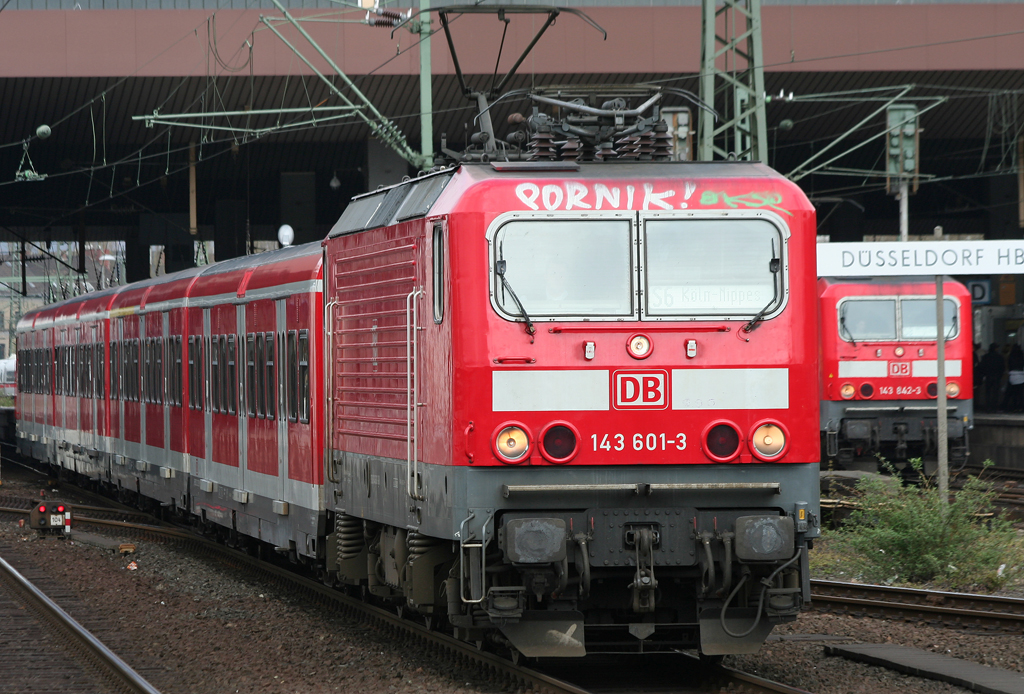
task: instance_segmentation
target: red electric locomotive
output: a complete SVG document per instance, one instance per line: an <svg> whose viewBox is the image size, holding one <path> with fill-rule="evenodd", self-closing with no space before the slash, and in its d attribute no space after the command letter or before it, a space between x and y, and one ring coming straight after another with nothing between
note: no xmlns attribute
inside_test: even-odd
<svg viewBox="0 0 1024 694"><path fill-rule="evenodd" d="M937 444L937 363L935 282L922 278L835 279L822 277L818 282L822 332L821 431L823 460L831 460L839 467L877 469L881 458L902 468L909 458L934 456ZM963 463L969 454L969 432L973 424L973 356L971 298L965 286L949 278L943 282L946 390L950 462ZM924 458L930 471L933 459Z"/></svg>
<svg viewBox="0 0 1024 694"><path fill-rule="evenodd" d="M696 645L709 655L755 651L775 622L792 619L810 594L805 550L817 533L819 456L814 391L817 346L814 213L800 190L764 166L749 164L507 162L462 165L354 199L325 242L327 406L325 497L335 525L326 545L329 574L430 616L442 613L460 637L477 641L488 637L528 656L572 656L601 651L649 651Z"/></svg>

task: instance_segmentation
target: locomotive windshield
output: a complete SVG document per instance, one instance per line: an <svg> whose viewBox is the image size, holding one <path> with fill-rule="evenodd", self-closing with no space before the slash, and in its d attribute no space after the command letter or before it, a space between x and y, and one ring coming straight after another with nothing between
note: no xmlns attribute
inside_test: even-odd
<svg viewBox="0 0 1024 694"><path fill-rule="evenodd" d="M505 278L531 318L561 316L632 316L634 312L632 297L631 223L624 219L609 220L538 220L512 221L502 226L495 239L495 261L505 260ZM518 318L521 314L514 300L503 284L498 282L493 289L497 306L506 314Z"/></svg>
<svg viewBox="0 0 1024 694"><path fill-rule="evenodd" d="M901 333L903 339L912 340L936 340L936 307L934 299L920 298L901 300ZM943 303L944 315L944 330L946 339L952 338L957 331L956 318L956 303L950 299L944 299Z"/></svg>
<svg viewBox="0 0 1024 694"><path fill-rule="evenodd" d="M645 313L651 316L752 316L766 309L765 314L775 309L783 293L778 273L772 271L772 261L782 258L782 236L771 222L759 219L727 220L659 219L646 221L645 235L647 291Z"/></svg>
<svg viewBox="0 0 1024 694"><path fill-rule="evenodd" d="M936 310L934 297L897 298L846 299L840 304L838 329L841 338L848 341L936 340ZM946 340L957 334L956 303L952 299L944 299L944 325Z"/></svg>

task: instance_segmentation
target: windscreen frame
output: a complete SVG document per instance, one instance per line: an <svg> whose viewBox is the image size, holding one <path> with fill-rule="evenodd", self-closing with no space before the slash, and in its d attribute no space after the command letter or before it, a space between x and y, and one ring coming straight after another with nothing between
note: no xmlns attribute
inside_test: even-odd
<svg viewBox="0 0 1024 694"><path fill-rule="evenodd" d="M903 300L928 301L932 307L932 315L934 315L935 294L913 294L907 295L901 294L855 295L841 297L836 304L836 333L844 343L937 343L937 336L925 338L904 336L903 313ZM869 300L882 301L893 301L895 305L895 318L896 338L860 338L844 335L841 326L843 306L848 302ZM959 297L944 294L943 300L954 303L953 324L956 330L944 338L946 342L954 340L960 336L962 328L962 311L963 307Z"/></svg>
<svg viewBox="0 0 1024 694"><path fill-rule="evenodd" d="M639 320L638 257L636 251L638 240L638 227L635 211L604 211L588 213L584 212L529 212L517 211L500 214L490 224L486 235L488 251L488 288L490 304L495 313L505 321L525 323L525 318L520 314L511 312L498 301L497 292L501 285L501 280L496 271L500 231L510 222L531 221L620 221L629 224L629 291L630 313L609 315L591 314L565 314L553 315L540 313L536 315L530 310L530 305L524 301L524 307L533 323L555 322L611 322L634 321ZM513 280L512 287L515 291L521 290Z"/></svg>
<svg viewBox="0 0 1024 694"><path fill-rule="evenodd" d="M767 321L781 314L788 304L790 289L789 273L790 269L789 245L792 234L788 224L777 214L762 210L705 210L692 212L682 211L639 211L638 237L639 255L642 259L639 278L641 293L639 304L640 320L650 322L740 321L753 319L764 307L732 313L725 312L662 314L653 315L646 312L649 292L647 249L647 224L651 221L674 220L714 221L751 220L763 220L775 227L781 246L777 251L780 264L777 280L779 284L778 296L760 319Z"/></svg>

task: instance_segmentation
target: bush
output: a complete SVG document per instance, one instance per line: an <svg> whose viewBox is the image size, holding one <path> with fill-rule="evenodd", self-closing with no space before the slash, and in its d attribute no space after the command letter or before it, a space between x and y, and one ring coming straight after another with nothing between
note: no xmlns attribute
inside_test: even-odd
<svg viewBox="0 0 1024 694"><path fill-rule="evenodd" d="M836 549L850 560L849 572L871 582L934 583L956 590L979 588L991 590L1000 588L1019 570L1021 549L1016 530L993 503L997 495L990 484L975 476L969 476L948 505L944 504L935 484L921 473L921 460L910 462L922 481L921 485L902 485L898 474L890 468L891 477L865 478L856 487L857 507L840 530L832 534Z"/></svg>

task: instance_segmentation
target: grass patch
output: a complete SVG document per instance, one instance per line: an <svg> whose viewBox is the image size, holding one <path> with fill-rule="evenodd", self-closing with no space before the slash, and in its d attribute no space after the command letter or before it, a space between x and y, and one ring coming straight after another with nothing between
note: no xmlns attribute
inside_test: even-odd
<svg viewBox="0 0 1024 694"><path fill-rule="evenodd" d="M14 396L4 396L0 395L0 407L14 407L15 403L15 400Z"/></svg>
<svg viewBox="0 0 1024 694"><path fill-rule="evenodd" d="M951 590L995 591L1013 584L1024 585L1024 537L995 505L996 493L989 483L975 476L968 477L961 489L955 491L949 504L945 505L933 481L921 474L921 461L911 461L922 482L918 485L903 485L896 471L890 470L893 476L865 478L859 481L854 491L857 507L840 529L829 531L811 554L812 573L842 580L858 580L872 583L924 585Z"/></svg>

